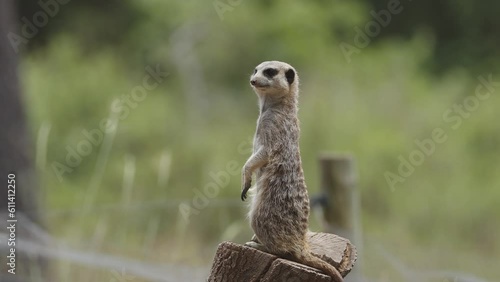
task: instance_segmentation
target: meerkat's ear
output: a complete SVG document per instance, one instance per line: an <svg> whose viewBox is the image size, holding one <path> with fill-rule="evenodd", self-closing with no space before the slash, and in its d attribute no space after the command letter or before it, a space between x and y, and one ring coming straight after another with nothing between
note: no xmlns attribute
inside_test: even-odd
<svg viewBox="0 0 500 282"><path fill-rule="evenodd" d="M292 84L294 82L295 76L295 71L292 69L290 69L285 72L285 76L289 84Z"/></svg>

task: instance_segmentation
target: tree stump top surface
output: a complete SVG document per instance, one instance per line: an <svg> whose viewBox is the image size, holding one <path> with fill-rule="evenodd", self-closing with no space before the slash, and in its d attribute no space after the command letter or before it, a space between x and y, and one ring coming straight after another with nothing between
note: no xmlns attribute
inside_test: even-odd
<svg viewBox="0 0 500 282"><path fill-rule="evenodd" d="M263 281L267 282L276 281L298 282L302 281L315 282L326 282L331 281L330 277L313 268L266 253L253 248L230 242L222 242L218 248L213 263L211 273L208 279L209 282L254 281ZM355 247L346 239L333 234L323 233L315 233L311 232L308 236L308 241L313 254L321 258L335 267L339 270L340 274L344 277L351 271L357 258Z"/></svg>

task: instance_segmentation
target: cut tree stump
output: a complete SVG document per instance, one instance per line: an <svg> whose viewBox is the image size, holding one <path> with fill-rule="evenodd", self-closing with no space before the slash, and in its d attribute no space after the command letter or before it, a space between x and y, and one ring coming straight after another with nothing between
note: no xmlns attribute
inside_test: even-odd
<svg viewBox="0 0 500 282"><path fill-rule="evenodd" d="M213 263L210 275L208 279L209 282L230 282L235 281L290 282L327 282L332 281L330 277L313 268L266 253L253 248L229 242L222 242L218 248ZM340 274L344 277L352 270L357 257L356 249L348 240L333 234L325 233L318 233L310 232L308 240L313 254L321 258L335 267L339 270Z"/></svg>

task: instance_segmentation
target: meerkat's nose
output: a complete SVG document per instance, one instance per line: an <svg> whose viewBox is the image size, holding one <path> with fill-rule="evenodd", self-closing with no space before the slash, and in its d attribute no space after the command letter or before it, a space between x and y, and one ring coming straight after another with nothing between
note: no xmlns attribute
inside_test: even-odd
<svg viewBox="0 0 500 282"><path fill-rule="evenodd" d="M255 86L256 82L256 80L251 80L250 83L251 85Z"/></svg>

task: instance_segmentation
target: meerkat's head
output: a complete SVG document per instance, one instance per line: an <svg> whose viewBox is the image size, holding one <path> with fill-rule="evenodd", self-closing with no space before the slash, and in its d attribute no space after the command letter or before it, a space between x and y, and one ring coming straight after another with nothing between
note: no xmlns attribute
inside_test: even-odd
<svg viewBox="0 0 500 282"><path fill-rule="evenodd" d="M298 76L294 68L290 65L286 63L277 61L266 61L257 66L250 78L250 84L259 97L278 98L285 96L293 96L295 99L298 94Z"/></svg>

